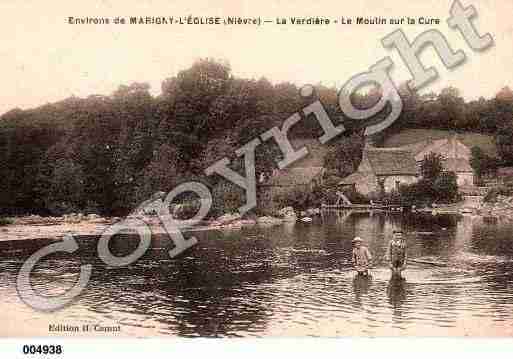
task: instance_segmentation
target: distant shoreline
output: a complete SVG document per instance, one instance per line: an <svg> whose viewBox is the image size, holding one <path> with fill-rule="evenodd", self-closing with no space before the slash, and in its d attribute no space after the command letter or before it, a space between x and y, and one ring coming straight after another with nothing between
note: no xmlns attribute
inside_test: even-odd
<svg viewBox="0 0 513 359"><path fill-rule="evenodd" d="M38 240L57 241L62 239L67 233L77 237L84 236L100 236L109 226L122 220L123 219L115 217L111 218L104 218L100 217L93 220L84 219L76 222L68 222L59 217L50 217L28 216L13 219L14 223L0 227L0 243ZM183 229L186 232L190 232L216 230L236 230L257 225L265 227L282 224L284 220L277 218L269 217L270 222L261 222L253 220L239 219L224 223L215 220L202 222ZM414 213L435 215L440 214L459 215L463 207L460 205L451 205L449 206L441 206L428 210L422 209L412 212ZM146 216L141 220L148 224L152 234L157 236L168 235L165 229L162 225L157 217ZM475 210L471 215L478 217L501 217L501 213L495 214L486 213L490 211Z"/></svg>

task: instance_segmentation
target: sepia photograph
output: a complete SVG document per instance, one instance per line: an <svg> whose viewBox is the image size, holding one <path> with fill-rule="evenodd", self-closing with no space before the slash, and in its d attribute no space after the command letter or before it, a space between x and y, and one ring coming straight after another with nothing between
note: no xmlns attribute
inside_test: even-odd
<svg viewBox="0 0 513 359"><path fill-rule="evenodd" d="M59 339L122 339L257 338L512 338L513 334L513 2L509 0L280 1L117 1L4 1L0 4L1 76L0 99L0 339L21 338L18 355L58 355L66 352Z"/></svg>

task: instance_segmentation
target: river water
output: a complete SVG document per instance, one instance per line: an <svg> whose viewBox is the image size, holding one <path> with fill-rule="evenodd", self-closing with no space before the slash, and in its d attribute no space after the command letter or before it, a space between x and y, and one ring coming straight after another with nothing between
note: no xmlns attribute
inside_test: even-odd
<svg viewBox="0 0 513 359"><path fill-rule="evenodd" d="M0 323L0 336L101 335L146 337L151 336L224 337L309 336L390 336L411 335L444 336L513 336L513 226L487 222L477 217L401 215L337 212L320 217L308 224L297 223L268 228L256 227L241 230L197 232L199 243L178 258L170 259L166 252L173 246L166 237L153 238L151 250L136 263L124 268L108 268L96 256L94 238L79 238L81 254L73 256L51 256L39 264L32 280L37 290L46 295L54 295L71 286L77 278L80 264L94 264L93 276L87 288L77 300L67 307L54 313L36 312L19 299L15 285L17 273L25 257L38 248L30 249L28 253L0 251ZM410 261L404 274L405 280L391 280L384 258L386 247L393 230L400 228L406 233ZM364 238L375 258L371 279L356 278L350 266L351 239L357 235ZM49 324L119 326L122 331L106 334L101 332L57 333L49 331ZM137 244L137 239L125 236L114 239L110 245L114 253L127 255Z"/></svg>

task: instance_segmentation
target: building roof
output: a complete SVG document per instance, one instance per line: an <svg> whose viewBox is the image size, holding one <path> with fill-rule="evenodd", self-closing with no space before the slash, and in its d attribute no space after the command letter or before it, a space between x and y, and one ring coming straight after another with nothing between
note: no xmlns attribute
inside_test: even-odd
<svg viewBox="0 0 513 359"><path fill-rule="evenodd" d="M416 176L418 172L416 161L411 152L406 150L388 149L381 149L374 148L366 150L364 155L366 156L375 175L411 175Z"/></svg>
<svg viewBox="0 0 513 359"><path fill-rule="evenodd" d="M443 161L443 166L445 170L450 171L457 173L465 172L469 172L473 173L473 168L472 168L467 160L463 158L449 158Z"/></svg>
<svg viewBox="0 0 513 359"><path fill-rule="evenodd" d="M427 154L432 153L438 153L446 158L450 158L454 159L463 158L469 160L471 156L471 152L470 148L460 141L457 135L453 135L453 136L443 139L427 142L427 145L419 151L413 154L417 161L422 160ZM419 146L417 149L421 148ZM426 143L424 140L423 143Z"/></svg>
<svg viewBox="0 0 513 359"><path fill-rule="evenodd" d="M306 185L311 183L316 177L321 175L324 171L324 167L296 167L294 168L289 168L275 171L275 174L263 185L276 186L287 186Z"/></svg>
<svg viewBox="0 0 513 359"><path fill-rule="evenodd" d="M454 135L453 136L436 140L428 139L400 147L401 149L410 151L418 162L425 155L429 153L437 153L442 154L445 159L443 162L443 166L445 170L458 173L467 172L473 172L473 170L469 163L470 151L466 145L460 141L458 136Z"/></svg>
<svg viewBox="0 0 513 359"><path fill-rule="evenodd" d="M421 141L403 146L401 147L403 150L407 150L411 152L415 155L419 153L423 152L428 149L428 147L432 150L441 146L447 143L447 139L434 140L430 139L426 139Z"/></svg>

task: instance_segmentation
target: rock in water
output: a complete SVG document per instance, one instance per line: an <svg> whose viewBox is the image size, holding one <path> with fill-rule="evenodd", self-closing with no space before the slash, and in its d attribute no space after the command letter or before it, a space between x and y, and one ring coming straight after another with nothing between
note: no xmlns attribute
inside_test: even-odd
<svg viewBox="0 0 513 359"><path fill-rule="evenodd" d="M230 214L225 214L217 218L216 221L217 222L220 224L225 224L233 222L241 219L241 215L238 213L232 213L234 214L228 213Z"/></svg>
<svg viewBox="0 0 513 359"><path fill-rule="evenodd" d="M262 217L258 217L257 222L260 225L278 225L282 223L282 220L278 218L269 216L264 216Z"/></svg>

